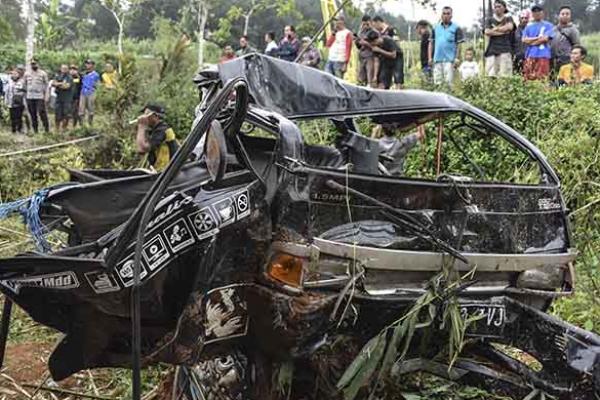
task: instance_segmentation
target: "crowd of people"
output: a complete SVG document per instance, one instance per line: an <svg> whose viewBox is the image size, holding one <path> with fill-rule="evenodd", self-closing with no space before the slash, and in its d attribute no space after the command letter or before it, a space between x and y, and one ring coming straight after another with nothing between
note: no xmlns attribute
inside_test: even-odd
<svg viewBox="0 0 600 400"><path fill-rule="evenodd" d="M0 86L0 93L9 112L11 128L13 133L22 133L26 131L39 132L40 123L46 133L50 131L50 124L48 114L48 107L53 108L55 119L54 128L61 133L67 130L70 124L73 128L86 122L91 126L93 122L95 110L96 92L99 85L109 90L115 89L119 77L112 63L107 63L102 74L98 73L94 61L89 59L84 62L84 68L80 69L77 65L62 64L56 74L52 77L42 68L37 58L32 58L27 69L23 64L17 66L9 71L9 79Z"/></svg>
<svg viewBox="0 0 600 400"><path fill-rule="evenodd" d="M561 7L556 25L546 20L543 6L539 5L523 10L515 18L509 11L507 4L504 0L494 0L493 15L486 20L484 33L488 41L481 64L477 59L477 51L472 47L462 49L466 41L464 31L453 20L453 11L451 7L443 7L440 21L433 25L424 20L417 22L416 31L420 38L420 59L422 76L437 85L453 86L457 74L461 81L483 75L493 77L504 77L520 74L526 80L546 80L558 85L569 85L592 82L594 75L593 66L584 62L588 52L581 44L580 33L572 21L572 8L566 5ZM293 24L284 28L283 36L277 43L275 32L265 34L264 54L284 60L318 68L338 77L346 76L353 50L358 52L359 65L356 79L360 84L382 89L401 89L404 84L404 55L397 32L381 17L364 15L357 33L350 31L343 16L335 18L331 34L326 38L327 56L326 60L309 36L298 39ZM230 46L225 47L220 61L224 62L257 51L250 43L247 36L242 36L237 52Z"/></svg>

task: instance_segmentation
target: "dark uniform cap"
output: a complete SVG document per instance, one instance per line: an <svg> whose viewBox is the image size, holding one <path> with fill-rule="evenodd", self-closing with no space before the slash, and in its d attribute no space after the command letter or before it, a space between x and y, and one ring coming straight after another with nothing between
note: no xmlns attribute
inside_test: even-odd
<svg viewBox="0 0 600 400"><path fill-rule="evenodd" d="M150 110L151 111L160 117L164 117L165 113L165 109L161 105L154 103L147 103L141 111L142 113L146 110Z"/></svg>

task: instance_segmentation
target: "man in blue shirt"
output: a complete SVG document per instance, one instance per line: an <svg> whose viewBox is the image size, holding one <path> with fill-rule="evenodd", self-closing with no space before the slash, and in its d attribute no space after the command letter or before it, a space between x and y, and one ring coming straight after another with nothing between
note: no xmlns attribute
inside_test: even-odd
<svg viewBox="0 0 600 400"><path fill-rule="evenodd" d="M91 127L93 121L95 105L95 94L97 83L101 79L99 74L95 70L95 62L89 59L85 61L85 66L86 70L81 78L81 90L79 106L79 114L81 123L83 124L86 111L88 115L88 122Z"/></svg>
<svg viewBox="0 0 600 400"><path fill-rule="evenodd" d="M550 72L550 62L552 57L551 42L554 37L554 26L550 23L544 20L544 11L541 5L536 5L531 8L533 20L525 29L523 33L522 42L527 45L523 70L525 80L544 80L548 79Z"/></svg>
<svg viewBox="0 0 600 400"><path fill-rule="evenodd" d="M452 22L453 11L451 7L444 7L442 11L442 17L441 22L434 27L430 41L428 51L429 65L433 65L434 84L438 85L445 83L451 87L454 79L454 69L460 65L461 44L464 42L464 35L462 29L456 24Z"/></svg>

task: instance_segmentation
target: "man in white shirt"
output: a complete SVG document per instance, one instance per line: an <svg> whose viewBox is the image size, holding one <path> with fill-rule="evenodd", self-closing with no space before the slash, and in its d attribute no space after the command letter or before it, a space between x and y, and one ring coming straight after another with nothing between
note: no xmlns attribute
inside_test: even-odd
<svg viewBox="0 0 600 400"><path fill-rule="evenodd" d="M459 69L460 76L462 81L472 78L478 77L480 73L479 65L474 59L474 48L468 48L465 52L465 59L460 66Z"/></svg>
<svg viewBox="0 0 600 400"><path fill-rule="evenodd" d="M325 71L337 77L342 78L346 71L348 63L350 60L353 42L353 33L345 27L345 18L341 16L336 19L334 32L330 36L327 41L327 46L329 50L328 60L325 66Z"/></svg>
<svg viewBox="0 0 600 400"><path fill-rule="evenodd" d="M275 32L269 32L265 34L265 44L266 42L265 54L269 56L276 57L278 54L278 46L276 41L275 40Z"/></svg>

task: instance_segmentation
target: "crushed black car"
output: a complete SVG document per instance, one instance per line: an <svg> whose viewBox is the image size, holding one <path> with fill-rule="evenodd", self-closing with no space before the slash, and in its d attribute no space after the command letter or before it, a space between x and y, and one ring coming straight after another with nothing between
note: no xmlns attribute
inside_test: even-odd
<svg viewBox="0 0 600 400"><path fill-rule="evenodd" d="M0 260L0 290L36 321L65 334L48 361L53 379L62 380L83 369L105 367L137 368L162 362L180 366L175 382L182 398L241 399L283 398L273 377L283 365L294 365L292 398L342 398L336 383L366 343L388 325L402 317L426 291L445 264L469 279L454 292L463 318L475 321L468 326L461 355L449 370L443 335L431 337L439 325L416 333L415 344L393 370L396 376L424 371L521 399L536 390L564 399L593 399L600 391L600 338L545 313L553 300L574 292L576 256L558 176L541 152L532 143L494 117L450 95L420 91L378 91L352 85L313 69L259 55L250 55L202 72L194 79L203 97L191 133L163 174L102 170L71 171L71 181L48 189L38 212L44 225L68 234L69 247ZM425 124L438 124L436 152L430 179L392 174L385 164L395 161L380 150L379 142L360 131L366 120L371 124L390 124L399 131ZM465 132L518 154L528 165L525 182L486 180L486 171L470 155L460 137ZM327 124L335 134L335 146L307 144L301 129L316 120ZM460 157L461 171L455 170L442 153L451 147ZM527 353L538 365L527 365L510 355L508 348ZM366 397L374 382L366 382L359 394ZM195 150L201 158L188 161Z"/></svg>

